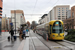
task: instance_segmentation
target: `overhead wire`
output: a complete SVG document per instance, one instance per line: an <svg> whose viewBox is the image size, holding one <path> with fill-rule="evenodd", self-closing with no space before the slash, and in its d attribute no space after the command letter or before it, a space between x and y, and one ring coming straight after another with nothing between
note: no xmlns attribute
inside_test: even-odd
<svg viewBox="0 0 75 50"><path fill-rule="evenodd" d="M58 0L50 7L52 7L60 0ZM44 13L45 14L49 9Z"/></svg>
<svg viewBox="0 0 75 50"><path fill-rule="evenodd" d="M36 7L37 1L39 0L36 0L32 13L31 18L32 16L34 11Z"/></svg>

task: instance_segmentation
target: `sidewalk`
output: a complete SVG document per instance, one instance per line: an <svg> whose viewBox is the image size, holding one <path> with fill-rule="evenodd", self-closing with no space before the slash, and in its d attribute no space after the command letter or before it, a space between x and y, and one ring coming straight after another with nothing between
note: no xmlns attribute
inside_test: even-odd
<svg viewBox="0 0 75 50"><path fill-rule="evenodd" d="M29 37L28 37L21 42L17 50L35 50L36 47L36 50L50 50L37 38L34 34L36 33L33 33L32 29L29 34Z"/></svg>
<svg viewBox="0 0 75 50"><path fill-rule="evenodd" d="M20 40L18 36L19 36L19 33L16 34L17 37L17 40L16 41L11 41L11 40L9 42L7 38L8 36L10 36L9 32L2 32L1 36L0 36L0 50L18 50L19 46L21 46L22 47L21 44L28 46L26 44L29 44L27 43L28 41L27 40L28 39L28 37L26 38L26 40ZM26 36L29 36L29 34L26 34ZM27 41L27 42L26 41ZM23 44L24 43L24 44ZM25 44L26 43L26 44Z"/></svg>

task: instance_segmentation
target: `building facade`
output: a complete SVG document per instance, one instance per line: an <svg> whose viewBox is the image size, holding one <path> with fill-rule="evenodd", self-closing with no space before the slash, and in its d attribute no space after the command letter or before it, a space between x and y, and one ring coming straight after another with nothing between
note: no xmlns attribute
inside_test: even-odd
<svg viewBox="0 0 75 50"><path fill-rule="evenodd" d="M59 5L57 6L56 6L48 13L49 21L54 20L60 20L64 21L64 18L65 20L67 15L66 14L68 13L65 13L69 10L70 6L68 5Z"/></svg>
<svg viewBox="0 0 75 50"><path fill-rule="evenodd" d="M67 13L67 19L70 18L71 18L71 10L68 10Z"/></svg>
<svg viewBox="0 0 75 50"><path fill-rule="evenodd" d="M1 26L2 30L8 30L8 24L7 20L8 22L7 17L2 17L2 28Z"/></svg>
<svg viewBox="0 0 75 50"><path fill-rule="evenodd" d="M2 5L3 1L1 0L0 1L0 18L2 18Z"/></svg>
<svg viewBox="0 0 75 50"><path fill-rule="evenodd" d="M1 31L2 19L1 20L2 16L2 11L3 5L2 7L3 1L4 0L0 0L0 34L1 36Z"/></svg>
<svg viewBox="0 0 75 50"><path fill-rule="evenodd" d="M11 14L12 20L11 18L13 25L13 29L15 29L15 15L16 17L16 30L19 28L21 28L21 25L24 24L25 24L25 19L23 10L11 10Z"/></svg>
<svg viewBox="0 0 75 50"><path fill-rule="evenodd" d="M71 8L71 14L69 16L71 15L71 17L64 20L64 28L67 29L75 29L75 6L74 6L72 7ZM69 11L69 13L70 13L70 12Z"/></svg>
<svg viewBox="0 0 75 50"><path fill-rule="evenodd" d="M46 23L47 22L49 18L48 19L47 14L44 14L39 21L40 24Z"/></svg>

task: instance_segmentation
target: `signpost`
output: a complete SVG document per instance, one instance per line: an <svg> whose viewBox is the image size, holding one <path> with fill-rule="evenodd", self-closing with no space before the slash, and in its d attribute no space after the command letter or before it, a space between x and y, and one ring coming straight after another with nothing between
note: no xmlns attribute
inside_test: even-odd
<svg viewBox="0 0 75 50"><path fill-rule="evenodd" d="M10 23L11 26L13 26L13 23Z"/></svg>
<svg viewBox="0 0 75 50"><path fill-rule="evenodd" d="M13 23L10 23L11 27L12 30Z"/></svg>

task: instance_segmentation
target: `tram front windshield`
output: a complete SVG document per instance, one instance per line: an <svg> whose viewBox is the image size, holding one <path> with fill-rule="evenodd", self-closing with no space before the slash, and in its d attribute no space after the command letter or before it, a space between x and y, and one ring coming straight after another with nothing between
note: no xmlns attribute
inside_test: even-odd
<svg viewBox="0 0 75 50"><path fill-rule="evenodd" d="M61 23L62 22L57 21L59 22L56 22L53 24L52 33L63 33L63 27Z"/></svg>

